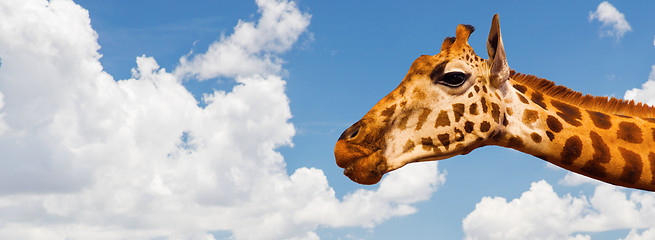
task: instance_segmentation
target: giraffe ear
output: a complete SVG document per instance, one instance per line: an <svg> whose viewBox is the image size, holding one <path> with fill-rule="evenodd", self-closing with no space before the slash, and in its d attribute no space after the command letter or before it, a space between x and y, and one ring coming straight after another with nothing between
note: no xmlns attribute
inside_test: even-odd
<svg viewBox="0 0 655 240"><path fill-rule="evenodd" d="M509 67L507 61L503 43L500 31L499 18L499 14L494 14L491 27L487 43L487 48L489 57L492 62L491 70L491 80L493 85L497 87L509 78Z"/></svg>

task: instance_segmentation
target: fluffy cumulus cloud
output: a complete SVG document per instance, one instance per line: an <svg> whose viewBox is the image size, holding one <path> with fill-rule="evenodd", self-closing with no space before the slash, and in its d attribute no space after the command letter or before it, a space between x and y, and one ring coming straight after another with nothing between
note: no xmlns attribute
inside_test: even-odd
<svg viewBox="0 0 655 240"><path fill-rule="evenodd" d="M648 78L646 82L642 84L641 88L634 88L625 92L624 96L625 99L629 99L648 104L655 107L655 65L651 65L651 71Z"/></svg>
<svg viewBox="0 0 655 240"><path fill-rule="evenodd" d="M501 197L485 197L477 204L475 208L463 221L463 227L466 234L466 239L591 239L588 233L622 229L627 229L631 231L624 239L650 239L655 233L655 194L639 191L630 191L629 195L618 187L605 184L597 185L592 196L588 198L584 195L576 197L568 194L560 197L547 182L541 181L532 184L529 190L523 193L519 198L509 201Z"/></svg>
<svg viewBox="0 0 655 240"><path fill-rule="evenodd" d="M585 184L605 184L599 180L598 180L591 178L572 172L567 172L567 174L558 182L561 184L567 186L579 186Z"/></svg>
<svg viewBox="0 0 655 240"><path fill-rule="evenodd" d="M310 16L298 10L293 2L288 4L281 5L274 1L258 0L259 10L261 17L257 23L243 21L239 21L232 35L223 38L218 42L210 46L206 53L189 56L185 56L180 59L180 64L175 71L176 75L184 77L194 77L200 81L219 76L236 76L244 74L277 72L281 70L281 59L277 58L275 54L287 51L297 40L300 34L305 31L310 22Z"/></svg>
<svg viewBox="0 0 655 240"><path fill-rule="evenodd" d="M627 236L621 240L644 240L655 239L655 228L650 228L640 232L634 229L629 232L628 236Z"/></svg>
<svg viewBox="0 0 655 240"><path fill-rule="evenodd" d="M290 145L294 130L284 81L280 76L282 60L275 55L290 49L309 24L310 15L299 11L293 2L285 0L257 0L260 18L255 22L239 21L232 34L212 44L207 52L183 57L175 71L169 72L159 66L153 57L139 56L131 79L117 80L102 70L96 32L91 27L88 12L70 0L3 0L0 4L3 20L0 25L0 164L0 239L213 239L212 231L229 231L236 239L316 239L316 228L352 226L371 227L391 217L406 215L418 211L411 204L428 199L445 178L434 163L410 166L391 174L374 190L358 190L337 199L321 169L301 168L288 175L283 156L275 149ZM183 80L209 79L214 77L233 77L238 84L229 91L216 91L203 97L203 108L182 84ZM640 237L648 233L636 232Z"/></svg>
<svg viewBox="0 0 655 240"><path fill-rule="evenodd" d="M589 13L589 21L597 20L602 23L601 32L601 36L605 36L614 37L618 39L622 38L625 33L632 30L623 13L619 12L613 5L606 1L600 3L595 11Z"/></svg>

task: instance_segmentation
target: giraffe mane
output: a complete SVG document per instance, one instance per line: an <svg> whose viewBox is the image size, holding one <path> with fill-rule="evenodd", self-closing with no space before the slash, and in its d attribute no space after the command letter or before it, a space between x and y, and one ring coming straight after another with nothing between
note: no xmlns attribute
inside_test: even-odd
<svg viewBox="0 0 655 240"><path fill-rule="evenodd" d="M566 103L584 108L589 110L618 115L625 116L629 116L645 118L655 118L655 107L632 100L625 100L612 97L603 96L603 97L580 93L562 85L557 85L552 81L531 75L518 73L512 69L510 73L510 78L523 85L552 98Z"/></svg>

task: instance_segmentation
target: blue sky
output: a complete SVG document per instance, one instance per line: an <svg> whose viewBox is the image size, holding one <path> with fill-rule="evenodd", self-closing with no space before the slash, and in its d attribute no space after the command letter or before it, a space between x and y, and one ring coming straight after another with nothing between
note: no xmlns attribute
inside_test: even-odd
<svg viewBox="0 0 655 240"><path fill-rule="evenodd" d="M271 28L289 30L281 33L252 30L253 37L272 41L260 43L233 37L238 23L259 23L263 9L253 1L148 1L79 1L57 0L47 10L43 1L35 1L34 21L14 15L19 31L3 25L0 46L0 143L14 143L0 149L7 157L5 163L25 177L4 177L9 182L36 181L33 185L0 186L0 214L3 225L0 236L75 238L83 239L108 229L120 229L107 238L247 238L398 239L490 239L495 230L507 235L497 239L647 239L655 235L655 194L621 188L576 177L537 158L508 149L487 147L434 164L419 164L387 181L388 187L359 185L349 180L335 164L333 146L339 135L400 83L413 60L424 54L437 54L443 38L454 35L457 24L464 23L477 27L469 42L479 56L486 58L486 39L493 14L498 12L509 66L519 72L546 78L581 92L603 96L623 97L627 91L636 88L632 97L655 104L655 90L643 84L655 78L655 2L608 2L631 28L620 35L610 20L589 17L600 8L601 1L518 2L514 1L296 1L294 5L282 0L271 4L289 7L293 21ZM228 56L226 61L212 64L229 65L233 52L211 52L212 46L236 46L247 50L243 55L274 70L211 67L211 57ZM387 192L418 176L430 178L406 191ZM0 9L21 14L21 1L6 1ZM190 226L168 219L178 217L193 222L215 222ZM252 186L269 182L281 192ZM283 199L268 206L260 204L271 198ZM82 215L70 210L79 203ZM335 212L335 216L319 211L324 208ZM18 41L9 36L23 36L28 40ZM122 176L126 181L103 181ZM368 206L381 207L370 211L360 210ZM41 76L30 69L45 69ZM194 63L184 66L181 57ZM30 155L19 149L34 149ZM529 231L530 226L544 229Z"/></svg>

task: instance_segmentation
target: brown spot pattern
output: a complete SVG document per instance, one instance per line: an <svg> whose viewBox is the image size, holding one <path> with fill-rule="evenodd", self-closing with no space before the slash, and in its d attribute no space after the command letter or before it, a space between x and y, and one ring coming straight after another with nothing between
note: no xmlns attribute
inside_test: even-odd
<svg viewBox="0 0 655 240"><path fill-rule="evenodd" d="M385 116L385 122L388 122L391 117L395 111L396 107L396 104L393 104L393 105L387 108L383 111L382 112L381 114L384 118Z"/></svg>
<svg viewBox="0 0 655 240"><path fill-rule="evenodd" d="M550 141L553 141L555 137L553 133L550 131L546 131L546 134Z"/></svg>
<svg viewBox="0 0 655 240"><path fill-rule="evenodd" d="M527 87L524 86L519 84L513 84L513 87L517 90L524 94L525 94L526 90L527 92Z"/></svg>
<svg viewBox="0 0 655 240"><path fill-rule="evenodd" d="M481 105L483 113L487 113L488 109L486 98L482 97L481 100Z"/></svg>
<svg viewBox="0 0 655 240"><path fill-rule="evenodd" d="M580 110L576 107L559 101L553 100L552 99L551 104L557 109L558 109L557 115L563 119L566 122L574 126L580 126L582 125L581 120L582 116Z"/></svg>
<svg viewBox="0 0 655 240"><path fill-rule="evenodd" d="M518 93L516 93L519 98L519 100L525 104L529 104L529 102L527 98L517 92Z"/></svg>
<svg viewBox="0 0 655 240"><path fill-rule="evenodd" d="M491 112L493 120L497 123L501 122L500 121L500 110L498 104L497 104L493 102L491 104L492 109Z"/></svg>
<svg viewBox="0 0 655 240"><path fill-rule="evenodd" d="M473 115L478 115L478 112L477 103L472 103L469 108L469 113Z"/></svg>
<svg viewBox="0 0 655 240"><path fill-rule="evenodd" d="M562 164L570 165L571 164L578 158L579 158L582 152L582 142L579 136L573 136L569 138L568 138L566 142L560 155Z"/></svg>
<svg viewBox="0 0 655 240"><path fill-rule="evenodd" d="M612 125L609 115L599 112L587 110L589 114L590 118L595 126L598 128L603 129L609 129Z"/></svg>
<svg viewBox="0 0 655 240"><path fill-rule="evenodd" d="M396 94L389 94L386 98L385 96L385 100L388 101L392 101L396 99Z"/></svg>
<svg viewBox="0 0 655 240"><path fill-rule="evenodd" d="M551 115L549 115L546 120L547 125L549 128L551 130L556 133L559 133L562 129L563 128L561 123L558 119Z"/></svg>
<svg viewBox="0 0 655 240"><path fill-rule="evenodd" d="M467 133L471 133L473 131L474 127L474 123L469 121L466 121L464 127L465 132Z"/></svg>
<svg viewBox="0 0 655 240"><path fill-rule="evenodd" d="M415 147L415 143L412 141L408 139L406 143L403 148L403 153L406 153L410 151Z"/></svg>
<svg viewBox="0 0 655 240"><path fill-rule="evenodd" d="M454 114L454 122L458 122L463 115L465 110L465 105L461 103L457 103L452 105Z"/></svg>
<svg viewBox="0 0 655 240"><path fill-rule="evenodd" d="M468 97L468 98L472 98L474 96L473 92L469 92Z"/></svg>
<svg viewBox="0 0 655 240"><path fill-rule="evenodd" d="M535 122L538 118L538 112L533 110L527 109L526 109L523 114L522 122L527 125L527 124L531 124Z"/></svg>
<svg viewBox="0 0 655 240"><path fill-rule="evenodd" d="M445 148L447 150L448 150L450 143L450 135L448 134L439 134L437 137L441 143Z"/></svg>
<svg viewBox="0 0 655 240"><path fill-rule="evenodd" d="M636 153L624 148L620 147L619 146L619 150L624 159L625 164L621 175L619 179L627 183L633 184L637 182L641 176L643 167L642 161L640 156Z"/></svg>
<svg viewBox="0 0 655 240"><path fill-rule="evenodd" d="M638 143L636 144L643 142L642 134L641 130L635 123L627 122L622 122L619 124L619 128L617 131L617 136L618 138L630 143Z"/></svg>
<svg viewBox="0 0 655 240"><path fill-rule="evenodd" d="M424 148L425 150L426 146L429 147L434 147L434 144L432 139L430 138L432 137L429 137L425 138L421 138L421 144Z"/></svg>
<svg viewBox="0 0 655 240"><path fill-rule="evenodd" d="M480 130L481 132L485 132L489 131L490 127L490 123L487 121L483 121L480 125Z"/></svg>
<svg viewBox="0 0 655 240"><path fill-rule="evenodd" d="M475 93L479 92L480 89L478 85L474 85L474 90L477 92Z"/></svg>
<svg viewBox="0 0 655 240"><path fill-rule="evenodd" d="M609 163L611 158L610 149L599 134L593 131L590 132L590 137L592 144L592 148L594 149L594 153L591 160L588 161L580 170L584 172L590 176L597 177L606 177L606 169L600 163Z"/></svg>
<svg viewBox="0 0 655 240"><path fill-rule="evenodd" d="M399 94L402 95L404 95L406 91L406 87L404 86L400 86L399 90Z"/></svg>
<svg viewBox="0 0 655 240"><path fill-rule="evenodd" d="M430 109L425 108L419 116L417 124L415 128L416 131L420 130L424 124L427 119L428 115L433 111Z"/></svg>
<svg viewBox="0 0 655 240"><path fill-rule="evenodd" d="M534 132L532 134L531 132L531 136L530 134L532 140L534 141L532 142L539 143L540 143L542 139L542 138L538 133Z"/></svg>
<svg viewBox="0 0 655 240"><path fill-rule="evenodd" d="M435 128L443 126L448 126L450 125L450 121L448 115L448 114L446 111L442 110L438 115L435 124Z"/></svg>
<svg viewBox="0 0 655 240"><path fill-rule="evenodd" d="M512 116L513 114L513 109L509 107L508 108L507 106L506 111L509 116Z"/></svg>
<svg viewBox="0 0 655 240"><path fill-rule="evenodd" d="M531 99L534 103L538 105L545 110L548 110L546 105L544 102L543 94L542 94L538 92L533 92L531 98Z"/></svg>
<svg viewBox="0 0 655 240"><path fill-rule="evenodd" d="M484 93L488 93L487 87L483 85L482 88L482 89Z"/></svg>
<svg viewBox="0 0 655 240"><path fill-rule="evenodd" d="M405 130L407 127L407 123L409 119L409 115L406 115L401 118L399 123L399 127L401 130Z"/></svg>

